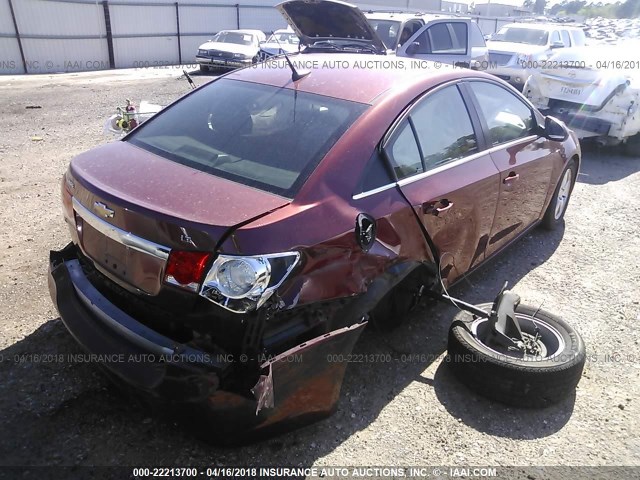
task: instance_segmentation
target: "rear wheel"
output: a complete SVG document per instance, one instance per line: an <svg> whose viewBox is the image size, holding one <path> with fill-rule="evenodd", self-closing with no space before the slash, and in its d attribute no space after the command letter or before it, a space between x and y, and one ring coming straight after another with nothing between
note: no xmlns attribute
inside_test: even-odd
<svg viewBox="0 0 640 480"><path fill-rule="evenodd" d="M549 230L554 230L561 224L575 183L577 172L577 166L575 160L571 160L565 168L548 207L542 221L542 226Z"/></svg>
<svg viewBox="0 0 640 480"><path fill-rule="evenodd" d="M489 341L487 334L490 324L488 319L475 316L467 312L461 312L450 327L447 360L454 373L466 386L482 395L509 405L534 408L544 407L558 402L574 391L581 377L586 358L585 346L581 337L571 326L555 315L529 306L519 305L515 311L525 342L526 352L519 349L513 350ZM478 306L486 311L490 311L491 303Z"/></svg>
<svg viewBox="0 0 640 480"><path fill-rule="evenodd" d="M391 331L401 325L423 300L422 294L424 289L428 288L428 279L421 269L416 269L407 276L401 283L397 285L386 294L369 314L371 323L377 330L385 332Z"/></svg>

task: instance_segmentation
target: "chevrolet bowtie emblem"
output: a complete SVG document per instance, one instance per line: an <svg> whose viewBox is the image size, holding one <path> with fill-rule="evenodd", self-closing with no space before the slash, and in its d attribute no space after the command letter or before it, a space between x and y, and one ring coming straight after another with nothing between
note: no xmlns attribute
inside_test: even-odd
<svg viewBox="0 0 640 480"><path fill-rule="evenodd" d="M105 218L111 218L113 217L115 212L107 207L108 206L103 203L99 202L94 202L93 207L94 211L99 215Z"/></svg>

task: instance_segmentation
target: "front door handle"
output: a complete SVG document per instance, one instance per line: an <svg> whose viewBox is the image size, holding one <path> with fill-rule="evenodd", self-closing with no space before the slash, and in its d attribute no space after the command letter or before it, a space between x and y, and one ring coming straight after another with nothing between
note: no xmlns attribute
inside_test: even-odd
<svg viewBox="0 0 640 480"><path fill-rule="evenodd" d="M515 181L519 179L519 174L517 174L513 172L511 172L507 177L503 179L503 183L505 184L510 182Z"/></svg>

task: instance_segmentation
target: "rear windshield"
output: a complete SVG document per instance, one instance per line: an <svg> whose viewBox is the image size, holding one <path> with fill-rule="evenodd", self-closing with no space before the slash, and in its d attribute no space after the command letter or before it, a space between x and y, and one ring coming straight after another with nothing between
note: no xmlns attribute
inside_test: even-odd
<svg viewBox="0 0 640 480"><path fill-rule="evenodd" d="M254 43L254 39L253 35L240 32L234 32L224 31L219 33L213 37L212 42L227 43L231 43L245 45L251 45Z"/></svg>
<svg viewBox="0 0 640 480"><path fill-rule="evenodd" d="M293 90L228 79L219 79L180 100L136 129L127 139L131 143L168 159L211 174L287 197L293 198L307 178L332 146L368 105Z"/></svg>

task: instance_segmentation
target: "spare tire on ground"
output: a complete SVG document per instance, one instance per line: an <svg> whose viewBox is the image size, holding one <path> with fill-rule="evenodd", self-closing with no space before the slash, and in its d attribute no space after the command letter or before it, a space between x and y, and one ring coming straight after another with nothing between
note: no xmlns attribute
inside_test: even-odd
<svg viewBox="0 0 640 480"><path fill-rule="evenodd" d="M559 402L574 391L581 377L586 358L585 344L579 334L569 325L557 316L530 306L518 305L515 312L524 337L533 343L539 351L537 355L528 355L495 344L485 345L486 334L491 327L488 319L479 317L465 311L458 313L449 331L447 361L457 378L469 388L486 397L506 404L520 407L541 408ZM488 313L491 309L491 303L477 306Z"/></svg>

